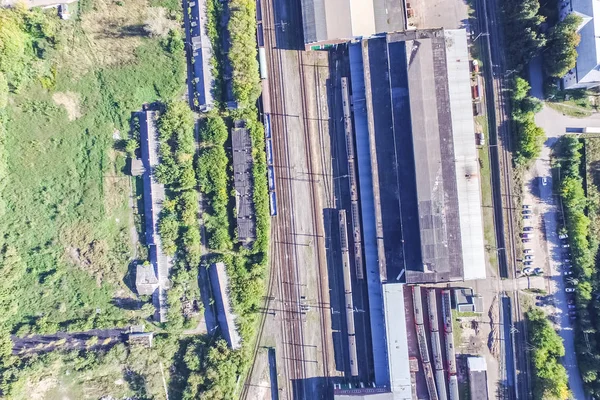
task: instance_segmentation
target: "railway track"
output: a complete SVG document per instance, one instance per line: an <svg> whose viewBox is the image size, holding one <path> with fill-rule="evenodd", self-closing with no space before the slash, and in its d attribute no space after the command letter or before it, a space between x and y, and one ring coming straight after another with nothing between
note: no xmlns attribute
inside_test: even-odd
<svg viewBox="0 0 600 400"><path fill-rule="evenodd" d="M273 7L270 0L263 0L262 4L265 39L265 49L271 75L268 86L270 93L272 116L271 121L273 136L274 154L278 192L280 215L274 222L274 227L272 236L275 256L272 261L273 269L277 271L276 285L279 305L279 317L282 321L281 330L283 346L281 346L283 372L286 379L281 380L290 398L304 392L304 379L306 375L305 355L301 315L298 308L300 299L296 249L293 243L294 223L293 218L286 218L285 215L294 215L291 183L293 179L289 154L287 116L283 77L281 73L282 65L280 50L275 50L276 36Z"/></svg>
<svg viewBox="0 0 600 400"><path fill-rule="evenodd" d="M500 214L496 215L498 253L500 264L500 276L513 282L511 287L505 288L511 292L514 314L514 321L524 321L520 306L519 292L514 279L517 277L517 251L515 221L515 209L512 183L512 172L511 136L510 119L508 113L509 109L505 93L510 88L506 81L511 72L506 72L506 61L504 51L503 33L500 27L499 6L495 0L488 7L487 0L480 0L480 9L483 13L481 32L487 32L487 58L492 70L487 77L492 83L492 88L487 97L493 105L493 110L489 109L490 115L490 134L494 133L494 137L490 139L491 150L489 154L502 171L496 171L496 180L502 179L501 183L497 182L495 191L499 190L500 194L495 196L494 207ZM511 341L513 346L519 346L513 349L513 353L518 357L514 366L506 366L520 372L519 377L515 376L517 386L514 392L504 394L508 399L526 399L531 397L531 384L529 372L529 356L526 350L527 333L523 322L521 331L516 332L515 340ZM506 213L506 219L501 215L502 211ZM501 195L504 188L504 196Z"/></svg>
<svg viewBox="0 0 600 400"><path fill-rule="evenodd" d="M321 351L323 366L323 376L325 379L325 385L329 386L329 348L327 338L328 326L330 326L330 305L328 301L326 302L328 287L324 287L323 281L323 277L327 275L327 263L325 255L323 253L324 245L319 244L325 237L322 227L320 211L323 209L318 191L316 176L324 176L323 181L328 181L325 174L326 170L325 160L321 157L320 163L321 171L315 171L309 124L305 72L304 51L297 51L298 66L300 74L300 82L302 102L302 107L305 147L305 152L309 175L310 187L310 196L312 207L312 222L315 229L317 246L316 252L317 272L317 287L318 308L320 312L320 319L321 332L320 336L321 344ZM324 137L322 124L319 116L318 129L319 142L322 146L323 135ZM318 71L314 71L316 72L315 80L316 92L318 97ZM317 108L320 116L321 103L317 100ZM324 187L330 192L329 183L324 183Z"/></svg>

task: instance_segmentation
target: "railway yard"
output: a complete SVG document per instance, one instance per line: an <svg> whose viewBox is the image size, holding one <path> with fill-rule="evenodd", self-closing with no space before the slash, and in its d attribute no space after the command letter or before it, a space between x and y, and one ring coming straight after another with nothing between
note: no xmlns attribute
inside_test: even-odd
<svg viewBox="0 0 600 400"><path fill-rule="evenodd" d="M394 399L459 399L470 389L482 394L471 398L518 398L529 390L526 382L522 383L522 354L515 355L522 343L515 326L521 317L511 260L514 244L501 254L500 269L490 263L490 245L483 249L479 177L476 172L475 135L470 107L470 90L458 90L470 74L466 43L486 27L478 26L465 37L466 10L458 0L446 17L422 10L421 18L405 21L420 30L429 18L451 30L421 30L415 33L384 35L350 44L325 42L328 51L307 51L303 38L303 12L298 1L258 0L257 5L258 37L262 93L260 110L266 133L272 221L271 271L255 353L255 361L243 385L242 399L342 399L388 393ZM495 223L498 237L512 230L512 210L498 202ZM422 120L434 134L425 144L416 140ZM388 64L405 59L415 68L395 73ZM505 115L500 98L489 107L490 119ZM446 198L429 187L438 173ZM455 208L453 213L436 214L436 201ZM437 117L421 117L432 103L437 102ZM424 77L435 70L446 78L428 82ZM461 251L448 253L444 248L449 240ZM503 160L504 167L511 154L496 146ZM438 168L449 157L456 158L451 167ZM511 182L504 181L497 195L511 188ZM438 43L446 43L446 50L440 53ZM501 89L489 87L489 96ZM500 170L494 179L506 179ZM450 138L453 148L444 147Z"/></svg>

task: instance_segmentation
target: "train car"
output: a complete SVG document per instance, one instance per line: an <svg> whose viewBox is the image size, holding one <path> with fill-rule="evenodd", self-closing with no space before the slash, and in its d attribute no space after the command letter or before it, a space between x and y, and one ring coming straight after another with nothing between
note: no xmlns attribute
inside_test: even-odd
<svg viewBox="0 0 600 400"><path fill-rule="evenodd" d="M265 136L266 139L270 139L272 138L271 133L271 125L270 114L265 113L264 116L263 120Z"/></svg>
<svg viewBox="0 0 600 400"><path fill-rule="evenodd" d="M343 280L344 284L345 306L347 328L351 376L358 376L358 370L357 355L355 337L355 332L354 309L352 294L352 283L350 269L350 261L348 243L347 225L346 210L339 210L340 245L342 254Z"/></svg>
<svg viewBox="0 0 600 400"><path fill-rule="evenodd" d="M456 375L453 375L449 377L449 399L452 400L459 400L459 391L458 380Z"/></svg>
<svg viewBox="0 0 600 400"><path fill-rule="evenodd" d="M435 378L437 390L438 398L440 400L448 400L447 394L446 383L445 375L443 370L437 370L433 373L435 374Z"/></svg>
<svg viewBox="0 0 600 400"><path fill-rule="evenodd" d="M414 308L415 320L415 324L423 326L424 322L423 317L423 310L422 303L421 290L420 286L413 286L412 288Z"/></svg>
<svg viewBox="0 0 600 400"><path fill-rule="evenodd" d="M428 310L430 329L431 332L439 332L439 323L437 313L437 305L435 289L430 289L427 291L428 299L428 306L429 312Z"/></svg>
<svg viewBox="0 0 600 400"><path fill-rule="evenodd" d="M451 302L451 295L449 290L442 290L441 293L442 305L442 309L444 328L445 332L452 332L452 325Z"/></svg>
<svg viewBox="0 0 600 400"><path fill-rule="evenodd" d="M441 342L439 332L432 332L431 337L431 342L433 359L434 369L437 371L442 371L444 370L443 366L443 362L441 346Z"/></svg>
<svg viewBox="0 0 600 400"><path fill-rule="evenodd" d="M269 191L275 191L275 185L274 170L272 166L269 166L267 170L268 183Z"/></svg>
<svg viewBox="0 0 600 400"><path fill-rule="evenodd" d="M271 192L269 196L270 196L270 208L271 216L276 216L277 214L277 203L276 194L275 192Z"/></svg>
<svg viewBox="0 0 600 400"><path fill-rule="evenodd" d="M259 47L258 49L259 65L260 79L264 80L268 78L268 73L266 56L266 52L264 47Z"/></svg>
<svg viewBox="0 0 600 400"><path fill-rule="evenodd" d="M269 138L269 140L266 140L266 153L267 165L269 166L273 166L273 153L272 142Z"/></svg>

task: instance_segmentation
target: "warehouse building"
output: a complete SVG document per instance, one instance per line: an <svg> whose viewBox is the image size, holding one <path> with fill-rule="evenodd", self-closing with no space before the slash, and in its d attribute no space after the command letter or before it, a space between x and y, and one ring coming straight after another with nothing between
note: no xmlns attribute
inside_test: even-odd
<svg viewBox="0 0 600 400"><path fill-rule="evenodd" d="M378 281L397 281L409 283L432 283L481 279L486 277L479 169L470 92L469 60L465 30L430 29L410 31L377 36L350 44L351 77L363 222L365 233L365 252L368 273L376 272Z"/></svg>
<svg viewBox="0 0 600 400"><path fill-rule="evenodd" d="M466 30L427 29L384 34L354 41L349 44L350 75L365 259L365 270L369 296L369 308L375 383L377 388L387 388L395 399L410 398L410 360L402 342L406 335L406 320L399 317L400 293L404 284L437 283L481 279L486 277L479 167L476 145L470 86L469 59Z"/></svg>
<svg viewBox="0 0 600 400"><path fill-rule="evenodd" d="M218 323L223 336L232 350L238 350L241 346L241 339L235 321L237 317L233 312L229 292L229 279L225 264L219 261L218 263L212 264L209 270L210 279L217 312Z"/></svg>
<svg viewBox="0 0 600 400"><path fill-rule="evenodd" d="M560 2L560 19L564 19L570 12L580 17L582 21L577 31L581 39L577 47L577 57L576 66L567 73L563 80L563 85L565 89L569 89L592 88L600 85L600 6L597 1L591 0L569 0Z"/></svg>
<svg viewBox="0 0 600 400"><path fill-rule="evenodd" d="M234 185L236 200L236 207L237 235L238 241L244 245L249 246L256 238L256 221L254 207L253 192L253 179L252 174L253 168L252 143L248 129L244 120L235 120L233 128L231 132L232 144L232 153L234 177Z"/></svg>
<svg viewBox="0 0 600 400"><path fill-rule="evenodd" d="M404 30L406 18L403 1L399 0L301 0L304 40L307 49L318 49L359 37L367 37L377 33Z"/></svg>
<svg viewBox="0 0 600 400"><path fill-rule="evenodd" d="M159 163L159 144L157 124L158 112L149 110L139 114L140 126L140 138L141 158L143 165L143 193L145 228L145 241L148 248L148 257L156 277L157 290L153 292L153 303L157 310L155 317L159 322L167 322L167 292L169 285L169 279L170 259L163 251L158 228L159 216L161 212L165 198L165 186L157 181L154 172ZM141 279L152 281L151 271L143 268L138 270ZM150 290L146 286L145 290Z"/></svg>

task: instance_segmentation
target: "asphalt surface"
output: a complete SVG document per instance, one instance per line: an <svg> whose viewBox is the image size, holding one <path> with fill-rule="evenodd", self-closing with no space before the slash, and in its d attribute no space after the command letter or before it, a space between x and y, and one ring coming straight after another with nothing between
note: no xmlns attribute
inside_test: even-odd
<svg viewBox="0 0 600 400"><path fill-rule="evenodd" d="M569 317L568 301L569 297L565 290L565 283L562 265L565 255L558 234L558 215L560 211L559 199L554 195L550 163L552 148L560 136L564 135L570 128L582 128L588 126L600 126L600 121L597 114L584 120L566 116L551 108L545 106L541 113L536 116L536 122L545 129L547 138L541 154L534 164L533 171L533 192L538 201L537 213L543 217L544 234L546 242L548 265L547 287L552 298L552 312L555 316L553 319L558 332L562 338L565 349L565 356L562 360L569 377L569 385L574 399L586 399L582 378L577 364L574 333ZM547 181L546 186L541 182L544 176Z"/></svg>

